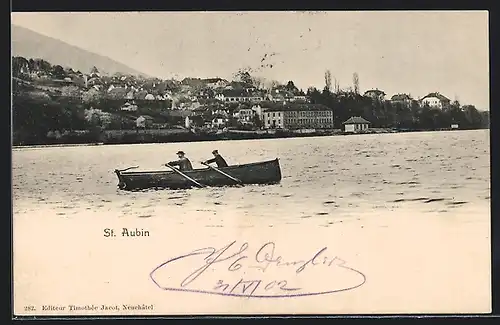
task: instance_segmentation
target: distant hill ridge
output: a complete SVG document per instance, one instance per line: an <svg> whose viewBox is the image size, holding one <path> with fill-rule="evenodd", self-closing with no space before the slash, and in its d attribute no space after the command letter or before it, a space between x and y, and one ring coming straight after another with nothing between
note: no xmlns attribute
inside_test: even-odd
<svg viewBox="0 0 500 325"><path fill-rule="evenodd" d="M94 66L98 68L101 73L112 74L119 72L120 73L148 77L148 75L132 68L122 63L115 61L111 58L94 53L53 38L40 34L26 28L11 24L11 48L12 56L20 56L34 59L39 58L55 64L58 64L64 67L70 67L75 70L79 70L85 73L89 73Z"/></svg>

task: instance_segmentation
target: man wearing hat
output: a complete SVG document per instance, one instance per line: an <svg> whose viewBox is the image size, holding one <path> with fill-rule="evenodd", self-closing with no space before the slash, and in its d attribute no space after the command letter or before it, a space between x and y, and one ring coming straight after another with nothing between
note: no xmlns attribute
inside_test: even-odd
<svg viewBox="0 0 500 325"><path fill-rule="evenodd" d="M219 168L222 167L228 167L228 165L224 159L218 152L218 150L213 150L212 153L214 156L214 158L207 160L203 163L208 164L215 162Z"/></svg>
<svg viewBox="0 0 500 325"><path fill-rule="evenodd" d="M188 171L193 169L190 161L186 156L185 158L185 153L182 151L178 151L176 154L178 155L179 159L180 160L168 162L170 163L167 163L172 166L178 166L180 171Z"/></svg>

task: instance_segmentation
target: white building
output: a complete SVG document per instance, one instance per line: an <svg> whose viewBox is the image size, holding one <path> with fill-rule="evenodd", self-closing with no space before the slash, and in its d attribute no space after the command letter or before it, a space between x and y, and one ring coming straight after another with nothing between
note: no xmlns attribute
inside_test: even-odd
<svg viewBox="0 0 500 325"><path fill-rule="evenodd" d="M449 105L450 103L450 99L437 92L433 93L430 93L422 98L421 101L421 106L427 106L441 109Z"/></svg>
<svg viewBox="0 0 500 325"><path fill-rule="evenodd" d="M146 118L143 116L141 116L136 119L136 127L139 128L145 128L146 126Z"/></svg>
<svg viewBox="0 0 500 325"><path fill-rule="evenodd" d="M252 106L252 110L255 111L256 116L262 121L263 119L263 114L265 109L259 104L257 104Z"/></svg>
<svg viewBox="0 0 500 325"><path fill-rule="evenodd" d="M217 116L212 119L211 124L212 128L220 128L226 126L227 122L228 122L228 118L227 118L223 116Z"/></svg>
<svg viewBox="0 0 500 325"><path fill-rule="evenodd" d="M138 110L138 106L130 103L128 102L124 104L121 108L122 111L136 111Z"/></svg>
<svg viewBox="0 0 500 325"><path fill-rule="evenodd" d="M349 132L353 133L365 130L369 128L369 126L370 122L361 117L356 116L348 119L347 121L343 122L345 132Z"/></svg>
<svg viewBox="0 0 500 325"><path fill-rule="evenodd" d="M238 110L233 113L233 117L237 118L238 121L242 123L251 122L255 116L257 114L256 113L253 109L249 108L243 108Z"/></svg>

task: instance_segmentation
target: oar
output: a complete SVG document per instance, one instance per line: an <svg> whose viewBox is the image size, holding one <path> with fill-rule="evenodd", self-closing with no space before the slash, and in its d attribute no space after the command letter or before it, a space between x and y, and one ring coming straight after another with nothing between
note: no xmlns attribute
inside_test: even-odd
<svg viewBox="0 0 500 325"><path fill-rule="evenodd" d="M125 169L119 170L118 169L115 171L123 172L128 170L133 169L139 168L139 166L132 166L134 167L129 167Z"/></svg>
<svg viewBox="0 0 500 325"><path fill-rule="evenodd" d="M180 171L167 163L167 164L164 165L168 167L171 169L175 172L182 176L196 185L201 188L206 187L206 186L198 182Z"/></svg>
<svg viewBox="0 0 500 325"><path fill-rule="evenodd" d="M210 165L203 162L200 163L218 172L223 175L240 184L242 184L242 182L241 180L226 173L215 167Z"/></svg>

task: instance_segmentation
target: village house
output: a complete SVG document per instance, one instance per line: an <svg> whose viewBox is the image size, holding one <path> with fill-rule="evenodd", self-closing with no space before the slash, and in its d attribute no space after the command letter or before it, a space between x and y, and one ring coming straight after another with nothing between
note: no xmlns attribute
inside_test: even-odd
<svg viewBox="0 0 500 325"><path fill-rule="evenodd" d="M202 79L198 78L194 78L186 77L188 78L184 78L181 82L181 84L184 89L201 88L203 87L205 83L204 83Z"/></svg>
<svg viewBox="0 0 500 325"><path fill-rule="evenodd" d="M242 108L235 110L233 113L233 117L234 117L242 124L248 124L252 123L253 120L256 115L256 111L251 108Z"/></svg>
<svg viewBox="0 0 500 325"><path fill-rule="evenodd" d="M369 97L373 99L374 100L380 101L384 101L385 99L385 92L382 91L377 89L373 89L371 90L367 90L364 94L365 97Z"/></svg>
<svg viewBox="0 0 500 325"><path fill-rule="evenodd" d="M245 90L224 90L216 95L215 98L221 101L226 102L255 102L262 101L263 99L262 95Z"/></svg>
<svg viewBox="0 0 500 325"><path fill-rule="evenodd" d="M357 116L354 116L342 123L344 126L344 131L347 132L353 133L365 130L367 130L369 127L370 122L361 117Z"/></svg>
<svg viewBox="0 0 500 325"><path fill-rule="evenodd" d="M201 103L199 101L195 100L187 100L189 101L185 101L179 102L177 107L178 109L189 110L194 110L200 107L201 105Z"/></svg>
<svg viewBox="0 0 500 325"><path fill-rule="evenodd" d="M127 99L134 99L134 92L135 94L134 90L129 90L131 91L128 91L124 98Z"/></svg>
<svg viewBox="0 0 500 325"><path fill-rule="evenodd" d="M276 102L288 102L292 101L293 97L293 95L285 92L271 92L266 96L266 100Z"/></svg>
<svg viewBox="0 0 500 325"><path fill-rule="evenodd" d="M195 95L196 99L200 100L209 99L213 99L214 97L214 93L212 89L206 89L206 88L198 91Z"/></svg>
<svg viewBox="0 0 500 325"><path fill-rule="evenodd" d="M222 128L226 126L229 120L226 116L219 114L217 114L212 118L211 123L211 127L214 128Z"/></svg>
<svg viewBox="0 0 500 325"><path fill-rule="evenodd" d="M410 106L412 102L412 98L409 95L405 94L396 94L391 97L391 103L393 104L397 104L401 105L405 107L409 107Z"/></svg>
<svg viewBox="0 0 500 325"><path fill-rule="evenodd" d="M29 75L30 78L35 79L41 79L48 78L48 76L46 72L37 70L30 70Z"/></svg>
<svg viewBox="0 0 500 325"><path fill-rule="evenodd" d="M334 117L331 109L321 104L288 104L278 108L271 108L266 110L263 114L264 129L305 129L309 128L320 129L329 129L333 128Z"/></svg>
<svg viewBox="0 0 500 325"><path fill-rule="evenodd" d="M245 82L237 81L232 81L223 88L226 90L242 90L253 91L258 90L253 85Z"/></svg>
<svg viewBox="0 0 500 325"><path fill-rule="evenodd" d="M101 79L98 77L92 77L86 76L84 77L85 83L85 87L87 87L89 88L97 85L100 86L103 84Z"/></svg>
<svg viewBox="0 0 500 325"><path fill-rule="evenodd" d="M212 115L219 115L227 118L228 117L230 116L230 110L227 108L222 107L218 107L218 108L212 110Z"/></svg>
<svg viewBox="0 0 500 325"><path fill-rule="evenodd" d="M306 102L307 100L307 96L305 95L299 94L301 95L294 95L292 99L290 100L295 101L302 101Z"/></svg>
<svg viewBox="0 0 500 325"><path fill-rule="evenodd" d="M422 107L427 106L429 107L442 109L448 107L450 104L450 99L449 99L438 92L433 92L435 93L430 93L422 98L420 101Z"/></svg>
<svg viewBox="0 0 500 325"><path fill-rule="evenodd" d="M159 94L155 96L155 99L158 100L164 101L169 99L170 96L167 94Z"/></svg>
<svg viewBox="0 0 500 325"><path fill-rule="evenodd" d="M136 120L136 127L139 128L146 128L151 126L153 122L154 119L150 116L146 115L140 115Z"/></svg>
<svg viewBox="0 0 500 325"><path fill-rule="evenodd" d="M123 111L130 111L134 112L138 110L138 106L132 103L128 102L127 102L122 106L121 106L120 110Z"/></svg>
<svg viewBox="0 0 500 325"><path fill-rule="evenodd" d="M210 78L206 79L203 79L202 82L204 82L206 87L213 89L222 88L226 87L229 83L230 82L226 80L221 78Z"/></svg>
<svg viewBox="0 0 500 325"><path fill-rule="evenodd" d="M137 99L144 100L148 94L148 92L144 90L140 90L136 92L135 91L134 98Z"/></svg>

